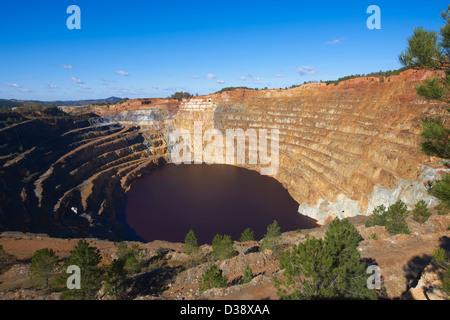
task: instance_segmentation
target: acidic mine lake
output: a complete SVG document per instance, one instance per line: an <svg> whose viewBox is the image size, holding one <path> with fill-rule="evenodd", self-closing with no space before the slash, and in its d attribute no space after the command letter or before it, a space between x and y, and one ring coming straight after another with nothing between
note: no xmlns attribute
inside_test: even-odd
<svg viewBox="0 0 450 320"><path fill-rule="evenodd" d="M268 225L277 219L282 232L313 228L317 226L314 220L298 213L298 205L278 181L270 177L261 175L257 172L229 165L213 165L201 164L181 165L169 164L152 169L150 172L144 174L134 182L127 194L125 213L126 220L130 228L144 241L161 240L175 242L183 242L186 235L190 229L194 230L200 244L210 243L216 234L223 234L230 235L235 240L239 240L241 234L246 228L250 228L254 231L256 241L263 238Z"/></svg>

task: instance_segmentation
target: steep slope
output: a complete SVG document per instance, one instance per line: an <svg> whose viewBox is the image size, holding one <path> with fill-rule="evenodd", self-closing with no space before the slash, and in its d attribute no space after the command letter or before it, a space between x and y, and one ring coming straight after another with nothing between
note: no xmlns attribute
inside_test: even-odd
<svg viewBox="0 0 450 320"><path fill-rule="evenodd" d="M0 189L0 231L11 230L45 232L55 236L72 237L88 237L93 236L112 239L125 239L124 227L117 215L123 210L125 195L132 181L144 171L164 160L166 151L164 138L158 130L143 130L135 126L122 126L116 123L98 123L94 120L77 122L72 119L32 119L0 129L1 152Z"/></svg>
<svg viewBox="0 0 450 320"><path fill-rule="evenodd" d="M300 213L312 217L322 224L336 216L345 217L370 214L378 204L389 205L400 199L410 206L424 198L430 206L437 202L426 193L427 182L438 178L443 169L438 159L423 155L418 146L420 142L421 118L441 116L448 122L447 110L443 104L421 99L413 89L432 73L420 70L407 70L399 75L386 78L356 78L337 84L312 83L286 90L250 90L240 89L180 101L167 99L134 99L111 105L96 105L64 110L76 112L84 111L98 114L102 117L88 120L60 119L14 119L2 123L0 133L0 230L15 230L48 233L55 236L92 236L114 239L124 239L122 211L126 192L135 178L155 165L173 160L173 152L181 140L173 139L173 134L182 129L192 134L190 150L196 149L196 125L201 121L200 135L212 128L223 134L228 130L241 130L248 133L251 128L260 135L265 129L276 144L277 168L272 174L289 192L298 203ZM259 158L255 165L250 163L248 155L250 139L245 139L246 159L241 165L237 161L238 144L233 146L235 154L232 164L259 171L267 167ZM200 137L200 146L207 147L209 143ZM217 163L229 163L223 156ZM278 130L278 135L272 135L271 129Z"/></svg>
<svg viewBox="0 0 450 320"><path fill-rule="evenodd" d="M419 150L421 124L420 119L428 116L448 118L444 104L421 99L413 88L432 73L419 70L407 70L399 75L390 77L381 82L379 78L358 78L342 82L337 85L327 85L323 83L312 83L288 90L267 90L261 91L240 89L184 101L177 115L176 126L194 133L196 121L201 121L203 132L214 127L224 134L227 129L259 130L266 129L279 129L279 170L273 176L287 188L292 196L299 204L299 212L314 218L322 223L336 216L346 217L369 213L379 204L389 205L401 198L410 206L423 198L430 204L436 203L427 194L425 187L427 181L438 178L439 160L424 156ZM265 165L249 165L248 157L243 166L260 171Z"/></svg>

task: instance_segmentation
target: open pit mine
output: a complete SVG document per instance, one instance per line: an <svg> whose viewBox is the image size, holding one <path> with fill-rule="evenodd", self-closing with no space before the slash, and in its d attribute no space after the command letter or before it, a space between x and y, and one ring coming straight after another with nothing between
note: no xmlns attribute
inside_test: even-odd
<svg viewBox="0 0 450 320"><path fill-rule="evenodd" d="M442 103L421 99L413 89L424 79L430 76L430 72L410 69L398 75L386 78L366 77L343 81L338 84L312 83L289 89L252 90L240 89L178 101L167 99L134 99L117 104L64 108L68 112L86 111L94 115L89 119L26 119L0 128L0 231L18 231L48 234L55 237L93 237L114 240L125 240L124 206L126 194L134 180L146 171L172 161L171 152L179 141L170 141L170 133L177 129L183 129L193 133L195 121L202 121L202 130L216 129L222 132L228 129L278 130L279 167L273 178L280 182L298 204L298 213L311 217L321 225L335 217L343 218L370 214L375 207L381 204L388 206L400 199L410 206L423 198L430 207L438 202L427 193L427 182L437 180L444 169L439 159L424 155L420 150L421 117L441 117L448 121L445 107ZM237 165L259 172L264 165L247 163Z"/></svg>

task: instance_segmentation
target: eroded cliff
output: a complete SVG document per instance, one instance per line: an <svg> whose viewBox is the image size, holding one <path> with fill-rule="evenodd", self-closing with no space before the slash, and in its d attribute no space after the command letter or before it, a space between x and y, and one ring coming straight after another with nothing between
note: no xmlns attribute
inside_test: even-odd
<svg viewBox="0 0 450 320"><path fill-rule="evenodd" d="M399 75L386 78L357 78L337 84L311 83L293 89L251 90L240 89L180 101L167 99L133 99L118 104L65 109L70 112L84 110L102 116L88 120L60 119L20 119L0 129L0 230L14 230L49 233L54 236L91 236L114 239L124 239L122 212L126 192L135 178L158 163L172 161L171 152L180 141L171 141L170 136L178 128L194 134L196 122L201 121L201 134L213 128L223 133L228 129L277 130L278 170L272 176L282 184L299 204L299 212L315 219L321 224L334 218L370 214L378 204L389 205L400 199L411 206L423 198L432 206L435 202L426 192L427 182L437 179L443 170L439 159L425 156L419 151L421 118L440 116L448 120L445 106L441 103L424 100L417 95L414 88L432 73L420 70L407 70ZM249 165L247 142L247 159L243 164L233 163L249 169L259 171L266 166L260 162ZM193 139L190 148L195 148ZM218 163L225 163L225 157Z"/></svg>
<svg viewBox="0 0 450 320"><path fill-rule="evenodd" d="M124 207L125 193L133 180L146 170L164 160L166 151L164 139L159 130L143 129L131 125L127 126L95 119L76 121L72 118L62 119L52 119L38 118L7 126L0 130L1 151L0 192L0 230L14 230L38 232L45 232L53 236L72 237L94 237L113 239L125 239L125 230L119 216Z"/></svg>
<svg viewBox="0 0 450 320"><path fill-rule="evenodd" d="M439 159L433 159L422 154L419 147L422 117L448 116L442 103L423 100L416 93L414 88L432 73L420 70L407 70L399 75L380 80L380 78L358 78L342 82L337 85L327 85L323 83L314 83L287 90L236 90L189 100L182 103L176 119L176 126L194 132L195 121L201 121L203 130L214 128L223 132L227 129L279 129L279 171L272 176L281 182L299 204L299 213L318 219L320 224L337 216L342 218L361 214L370 214L377 205L389 205L400 199L411 206L421 199L425 199L430 206L436 202L426 193L426 182L439 178ZM262 165L248 165L248 160L244 166L259 171Z"/></svg>

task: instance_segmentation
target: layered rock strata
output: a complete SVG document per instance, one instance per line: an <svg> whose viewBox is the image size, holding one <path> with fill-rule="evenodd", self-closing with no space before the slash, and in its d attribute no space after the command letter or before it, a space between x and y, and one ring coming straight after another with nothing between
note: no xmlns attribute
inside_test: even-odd
<svg viewBox="0 0 450 320"><path fill-rule="evenodd" d="M299 204L299 212L315 219L321 224L337 216L341 218L369 214L379 204L389 205L400 199L411 206L423 198L430 206L437 202L427 194L427 183L438 178L444 170L439 159L425 156L420 151L421 118L440 116L448 122L446 106L441 103L420 99L414 88L432 73L419 70L408 70L399 75L386 78L358 78L335 84L314 83L287 90L250 90L240 89L180 101L167 99L136 99L113 105L101 106L89 106L80 109L102 116L91 120L57 119L24 119L0 129L0 230L14 230L49 233L54 236L92 236L115 239L124 239L121 211L124 205L125 194L135 178L158 163L172 161L174 147L181 145L179 140L171 140L172 133L182 129L194 137L189 143L190 150L195 150L198 138L202 150L212 142L203 135L211 129L224 134L228 130L256 131L260 135L265 129L268 134L268 150L276 144L277 168L271 175L282 184ZM214 160L260 171L268 166L260 156L254 164L249 159L250 138L245 139L245 161L238 163L237 143L233 146L234 156L200 160ZM199 137L194 134L198 128L197 123L201 124Z"/></svg>
<svg viewBox="0 0 450 320"><path fill-rule="evenodd" d="M378 204L389 205L401 199L410 206L422 198L432 205L437 202L426 193L427 181L439 179L439 159L433 159L422 154L419 147L420 142L421 118L441 116L447 119L446 107L442 103L423 100L416 93L414 88L432 73L419 70L408 70L397 76L392 76L382 81L378 78L359 78L329 85L322 83L309 84L287 90L250 90L240 89L184 101L176 117L176 127L186 129L194 135L195 124L201 121L203 133L209 129L216 129L225 134L226 129L260 130L278 129L279 169L272 177L281 182L299 204L299 212L315 219L322 223L335 217L348 217L360 214L369 215ZM260 164L249 165L248 157L243 167L260 171L264 166Z"/></svg>
<svg viewBox="0 0 450 320"><path fill-rule="evenodd" d="M0 129L1 152L0 191L0 229L40 232L45 232L51 235L68 237L75 236L87 237L92 236L111 239L125 239L124 226L119 216L124 206L125 194L133 180L146 170L161 162L165 162L166 152L165 141L160 131L151 129L143 129L134 125L125 126L115 123L91 123L87 121L74 122L73 120L35 119Z"/></svg>

